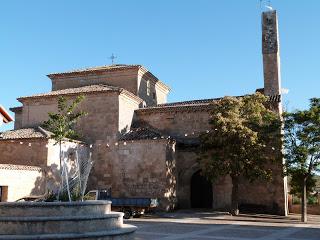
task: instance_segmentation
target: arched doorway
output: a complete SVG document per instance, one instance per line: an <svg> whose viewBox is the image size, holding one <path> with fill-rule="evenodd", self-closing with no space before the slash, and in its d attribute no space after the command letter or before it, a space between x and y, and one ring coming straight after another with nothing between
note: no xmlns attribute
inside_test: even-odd
<svg viewBox="0 0 320 240"><path fill-rule="evenodd" d="M201 170L199 170L192 175L191 180L191 207L194 208L212 208L213 195L212 190L212 185L205 177L201 175Z"/></svg>

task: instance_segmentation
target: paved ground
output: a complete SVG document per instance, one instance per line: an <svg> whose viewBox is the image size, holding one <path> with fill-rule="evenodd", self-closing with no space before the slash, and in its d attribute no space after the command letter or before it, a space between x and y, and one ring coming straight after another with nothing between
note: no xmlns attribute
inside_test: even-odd
<svg viewBox="0 0 320 240"><path fill-rule="evenodd" d="M138 227L134 240L177 240L181 239L190 240L241 240L250 239L269 240L273 239L284 240L320 240L320 216L309 216L309 220L308 224L299 223L299 215L291 215L288 217L283 217L267 215L243 215L235 217L220 213L204 212L190 212L178 212L170 214L165 214L161 216L148 216L138 219L132 219L125 222L135 225Z"/></svg>

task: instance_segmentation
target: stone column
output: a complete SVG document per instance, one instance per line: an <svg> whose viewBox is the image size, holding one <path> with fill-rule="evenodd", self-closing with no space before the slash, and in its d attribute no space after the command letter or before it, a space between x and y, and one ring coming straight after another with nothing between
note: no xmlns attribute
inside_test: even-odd
<svg viewBox="0 0 320 240"><path fill-rule="evenodd" d="M277 15L275 10L262 13L262 47L263 57L264 79L264 93L267 95L272 96L281 95L281 84L280 67L279 44L278 26Z"/></svg>
<svg viewBox="0 0 320 240"><path fill-rule="evenodd" d="M264 80L264 94L270 97L271 104L271 108L280 115L282 115L281 88L280 56L279 51L279 42L278 23L277 14L275 10L271 10L262 13L262 48L263 58ZM287 184L287 178L282 176L282 164L284 163L284 159L281 157L275 166L274 173L274 177L273 182L275 187L274 202L278 204L279 209L279 213L283 215L287 215L288 211ZM276 152L275 154L276 158L278 155ZM283 154L279 154L280 156Z"/></svg>

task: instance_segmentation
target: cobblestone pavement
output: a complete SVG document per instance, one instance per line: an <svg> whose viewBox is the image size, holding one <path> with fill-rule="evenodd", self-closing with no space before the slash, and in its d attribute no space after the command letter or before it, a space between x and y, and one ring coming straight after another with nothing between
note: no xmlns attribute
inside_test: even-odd
<svg viewBox="0 0 320 240"><path fill-rule="evenodd" d="M309 216L309 222L306 224L299 223L299 215L292 215L285 217L266 215L242 215L235 217L226 214L205 212L178 212L170 214L164 214L161 216L148 216L138 219L130 219L125 222L135 225L138 227L134 240L178 240L182 239L189 240L243 240L248 239L271 240L320 240L320 216Z"/></svg>

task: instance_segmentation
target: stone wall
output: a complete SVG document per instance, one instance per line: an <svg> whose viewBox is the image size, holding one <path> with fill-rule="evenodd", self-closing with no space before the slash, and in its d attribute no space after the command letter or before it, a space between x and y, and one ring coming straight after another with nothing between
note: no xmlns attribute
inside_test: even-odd
<svg viewBox="0 0 320 240"><path fill-rule="evenodd" d="M162 104L167 102L167 96L170 90L167 86L163 86L163 84L153 75L149 72L146 72L145 69L140 69L138 73L138 77L137 94L140 98L144 100L146 104L146 106L154 106L158 104ZM149 84L149 90L147 90L148 86Z"/></svg>
<svg viewBox="0 0 320 240"><path fill-rule="evenodd" d="M48 151L46 146L47 144L47 139L22 139L18 140L0 140L0 149L1 155L0 164L12 164L16 165L35 166L44 167L47 163L47 157Z"/></svg>
<svg viewBox="0 0 320 240"><path fill-rule="evenodd" d="M281 83L280 68L279 45L278 23L276 11L267 11L262 14L262 46L263 58L264 80L264 93L267 95L277 95L281 94Z"/></svg>
<svg viewBox="0 0 320 240"><path fill-rule="evenodd" d="M81 142L77 141L63 141L62 144L62 151L64 156L70 156L73 158L76 151L79 151L87 154L89 150L88 146ZM59 166L60 162L59 157L60 159L60 149L59 144L56 143L54 139L49 139L46 147L48 148L47 155L47 166L50 166L55 165Z"/></svg>
<svg viewBox="0 0 320 240"><path fill-rule="evenodd" d="M147 107L148 106L153 106L157 104L156 91L155 87L155 83L149 77L145 76L146 77L139 76L138 83L138 96L143 99Z"/></svg>
<svg viewBox="0 0 320 240"><path fill-rule="evenodd" d="M119 95L115 91L106 93L86 94L84 101L80 103L79 108L88 113L78 123L78 128L84 140L90 143L94 142L97 139L108 139L110 138L115 139L118 131L118 123ZM27 99L23 101L22 127L31 127L38 126L48 119L48 112L57 112L57 107L58 97L52 97L46 98ZM74 95L70 100L75 99Z"/></svg>
<svg viewBox="0 0 320 240"><path fill-rule="evenodd" d="M177 174L177 190L178 208L191 208L191 203L190 199L191 193L191 176L199 170L201 170L197 161L198 156L196 152L197 150L198 139L199 134L204 132L210 129L209 122L209 111L190 111L186 110L174 111L163 111L157 110L151 113L145 112L140 112L138 109L137 114L137 121L139 122L146 123L157 129L158 129L176 139L178 139L179 143L176 150ZM219 184L213 184L213 207L217 209L225 207L230 205L230 196L223 189L229 189L231 184L227 181L221 180Z"/></svg>
<svg viewBox="0 0 320 240"><path fill-rule="evenodd" d="M0 164L0 186L4 186L8 188L7 197L6 201L15 201L23 197L31 195L41 195L45 193L44 188L45 181L44 180L43 173L39 167L30 166L26 166L7 164Z"/></svg>
<svg viewBox="0 0 320 240"><path fill-rule="evenodd" d="M155 84L155 88L156 100L157 104L163 104L167 103L168 94L169 94L168 90L163 89L163 88L158 82Z"/></svg>
<svg viewBox="0 0 320 240"><path fill-rule="evenodd" d="M231 205L232 182L232 181L230 176L223 176L213 183L213 209L218 210L222 210L227 211L230 209Z"/></svg>
<svg viewBox="0 0 320 240"><path fill-rule="evenodd" d="M46 178L46 191L50 191L57 192L59 186L60 178L60 148L58 144L53 140L49 138L47 146L48 147L47 164L45 169L44 167ZM68 158L72 161L75 161L76 157L76 151L79 158L83 158L89 160L89 154L90 148L86 145L81 142L75 141L62 141L62 151L63 157ZM70 164L68 167L70 170L75 165Z"/></svg>
<svg viewBox="0 0 320 240"><path fill-rule="evenodd" d="M61 89L72 88L90 85L100 84L104 84L112 86L119 87L123 88L135 94L137 93L137 80L138 68L134 68L132 69L128 69L113 71L109 71L97 73L98 72L92 73L87 73L68 76L51 77L52 83L52 90L57 90Z"/></svg>
<svg viewBox="0 0 320 240"><path fill-rule="evenodd" d="M138 197L159 198L161 203L161 208L166 210L174 208L176 193L176 186L175 148L174 142L169 142L165 139L160 140L143 140L127 142L121 141L112 146L106 147L103 143L93 151L99 161L94 162L94 168L90 178L90 184L88 190L95 189L104 189L108 187L112 187L112 195L115 197Z"/></svg>
<svg viewBox="0 0 320 240"><path fill-rule="evenodd" d="M79 105L80 109L85 111L88 114L78 122L78 127L79 131L82 135L83 140L88 143L93 143L98 140L105 140L114 141L117 137L119 126L119 93L114 93L94 94L85 96L85 100Z"/></svg>
<svg viewBox="0 0 320 240"><path fill-rule="evenodd" d="M251 183L244 179L243 178L239 187L239 201L249 207L256 207L260 208L262 212L267 212L276 214L285 215L287 211L287 179L282 176L282 170L281 159L277 160L272 167L272 181L261 181L257 180Z"/></svg>
<svg viewBox="0 0 320 240"><path fill-rule="evenodd" d="M42 138L44 139L30 139L8 140L0 140L0 150L1 154L0 165L10 165L19 166L18 171L16 167L14 172L11 168L3 170L4 175L1 175L0 178L6 176L10 176L10 180L4 182L2 186L10 186L9 191L12 192L18 192L16 196L23 197L22 195L39 194L40 191L42 195L47 191L56 191L60 180L60 169L59 146L54 140ZM62 143L63 155L74 159L76 150L89 157L87 146L79 142L70 142L66 141ZM41 178L35 173L34 169L42 170ZM19 188L24 188L24 185L27 190L23 191ZM11 179L13 183L8 185ZM18 174L24 174L23 176ZM12 200L14 197L10 197ZM19 182L21 186L18 185Z"/></svg>
<svg viewBox="0 0 320 240"><path fill-rule="evenodd" d="M51 76L52 84L52 90L57 90L69 88L73 88L90 85L101 84L123 88L138 96L144 100L148 106L153 106L157 104L166 103L169 90L164 84L159 83L159 80L150 73L145 70L138 67L120 70L90 73L86 73L66 76ZM149 81L150 91L147 91L147 83Z"/></svg>
<svg viewBox="0 0 320 240"><path fill-rule="evenodd" d="M161 131L171 136L179 138L193 138L199 136L200 133L210 129L208 121L209 119L209 112L205 111L187 111L189 110L181 111L163 111L145 112L137 110L137 121L144 123L144 122Z"/></svg>
<svg viewBox="0 0 320 240"><path fill-rule="evenodd" d="M187 145L191 142L197 144L197 138L200 133L210 129L209 122L209 113L206 111L163 111L158 109L154 110L150 109L150 112L141 110L137 110L137 121L141 123L146 123L157 129L161 130L179 141L176 154L178 177L177 195L180 208L190 208L190 183L192 175L199 170L197 160L196 147ZM285 214L286 204L286 180L282 176L282 160L281 153L270 153L270 157L274 158L276 163L272 166L274 175L272 182L261 182L257 181L253 184L243 180L240 186L240 204L249 205L256 205L266 209L266 211L281 214ZM229 209L231 202L232 183L229 176L222 178L213 184L213 209Z"/></svg>
<svg viewBox="0 0 320 240"><path fill-rule="evenodd" d="M15 112L15 118L14 125L14 129L18 129L22 128L22 111L18 111L20 112Z"/></svg>
<svg viewBox="0 0 320 240"><path fill-rule="evenodd" d="M138 75L138 88L137 95L145 101L147 107L148 106L154 106L158 104L168 103L167 102L167 96L170 90L166 87L164 87L162 83L151 74L148 72L143 71L145 70L140 69Z"/></svg>
<svg viewBox="0 0 320 240"><path fill-rule="evenodd" d="M176 191L175 186L176 182L175 173L175 158L174 153L175 149L173 143L170 143L166 140L156 140L150 141L139 140L141 141L127 142L125 146L123 142L119 142L118 149L118 157L112 160L113 169L112 170L113 179L112 188L112 193L114 196L125 197L140 197L159 198L161 202L161 208L168 209L172 208L173 202L176 195Z"/></svg>
<svg viewBox="0 0 320 240"><path fill-rule="evenodd" d="M48 119L48 112L57 112L57 97L55 98L40 98L27 100L23 102L21 128L34 127L36 127L40 125L45 121Z"/></svg>
<svg viewBox="0 0 320 240"><path fill-rule="evenodd" d="M119 98L119 123L118 132L122 134L127 132L130 130L131 126L134 116L134 111L139 108L139 103L133 100L125 95L120 95Z"/></svg>
<svg viewBox="0 0 320 240"><path fill-rule="evenodd" d="M178 208L189 208L191 207L191 203L190 199L191 195L191 179L192 175L200 169L199 165L197 162L197 155L194 151L190 150L180 150L178 146L176 156L178 179L177 180L177 190Z"/></svg>
<svg viewBox="0 0 320 240"><path fill-rule="evenodd" d="M178 146L176 153L176 157L178 177L177 193L178 203L179 208L191 208L191 179L193 175L200 170L200 167L197 160L198 156L194 147L188 147L182 148ZM212 205L213 209L220 210L225 210L230 208L231 202L231 195L232 185L230 177L226 176L221 178L212 184L213 200Z"/></svg>
<svg viewBox="0 0 320 240"><path fill-rule="evenodd" d="M258 208L258 211L284 215L285 213L286 204L285 193L286 179L283 179L281 171L281 166L273 165L274 172L273 180L269 182L263 181L257 181L250 183L244 179L242 179L239 187L239 204L248 209ZM191 179L194 173L195 173L201 169L197 161L198 156L194 147L184 147L182 148L178 145L176 152L177 171L178 173L177 189L178 207L181 208L191 208L191 203L190 199L191 193ZM231 205L232 182L230 176L225 176L212 183L213 200L212 207L216 210L229 210Z"/></svg>

